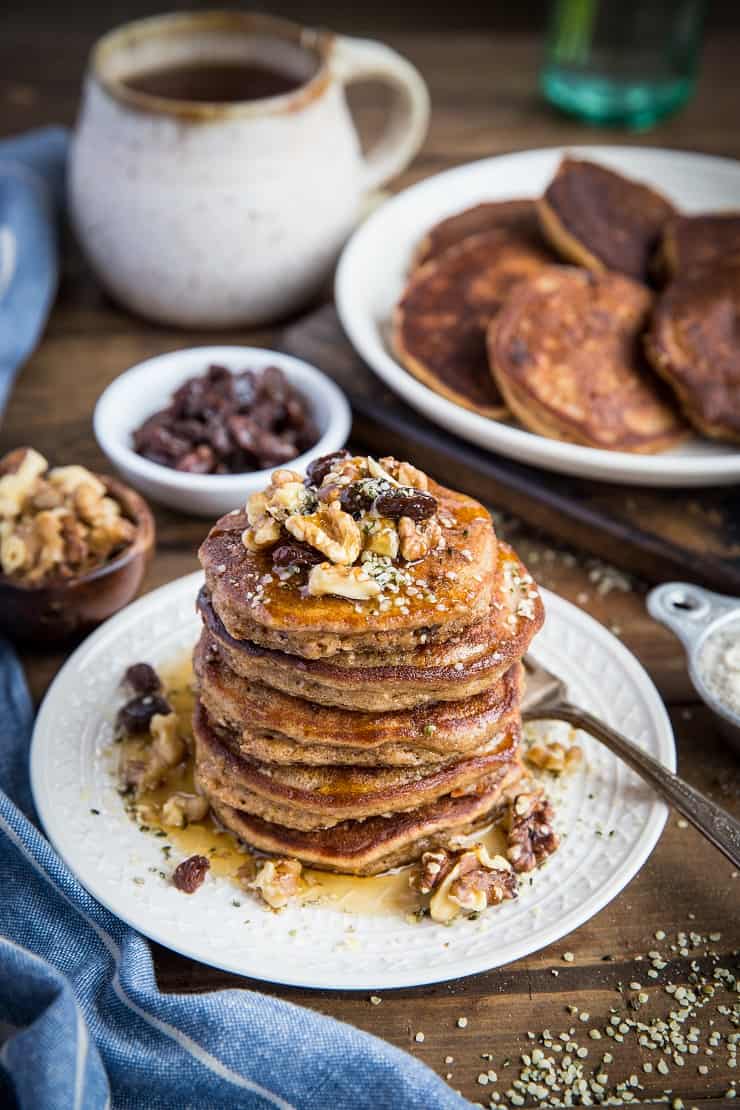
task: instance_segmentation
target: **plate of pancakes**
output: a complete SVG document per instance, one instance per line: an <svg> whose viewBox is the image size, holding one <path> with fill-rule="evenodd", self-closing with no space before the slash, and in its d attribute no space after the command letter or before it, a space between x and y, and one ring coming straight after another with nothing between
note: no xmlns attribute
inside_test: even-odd
<svg viewBox="0 0 740 1110"><path fill-rule="evenodd" d="M339 453L314 463L306 477L282 469L278 484L215 523L199 552L205 570L151 592L107 622L75 651L52 684L37 719L31 753L31 777L36 808L52 844L95 898L142 933L189 958L257 979L323 989L383 989L442 981L500 966L550 944L592 917L627 884L651 852L666 820L666 807L631 771L594 740L556 723L522 726L526 652L567 681L572 699L628 735L669 768L676 763L671 727L659 695L639 663L608 631L574 606L538 587L514 550L496 536L489 513L471 498L439 486L410 464ZM156 735L120 735L121 678L144 661L162 680ZM558 776L534 769L528 755L538 743L578 752L575 768ZM197 855L206 866L202 884L185 894L176 873ZM166 721L179 738L162 786ZM265 504L291 507L266 537ZM201 803L184 823L169 813L178 800ZM366 559L334 550L362 534ZM477 860L467 888L457 886L455 867ZM309 557L313 542L335 555L324 562ZM124 708L146 709L144 694ZM333 534L310 532L317 520Z"/></svg>
<svg viewBox="0 0 740 1110"><path fill-rule="evenodd" d="M534 150L486 159L430 177L386 202L358 229L345 248L336 274L335 297L341 323L358 353L389 387L430 420L480 447L553 471L601 480L651 486L731 485L740 479L740 165L730 159L648 148L599 146Z"/></svg>

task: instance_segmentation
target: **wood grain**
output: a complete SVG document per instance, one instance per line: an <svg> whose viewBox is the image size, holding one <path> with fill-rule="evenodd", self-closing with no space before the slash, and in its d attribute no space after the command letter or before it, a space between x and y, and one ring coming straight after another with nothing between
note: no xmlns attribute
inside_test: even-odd
<svg viewBox="0 0 740 1110"><path fill-rule="evenodd" d="M532 1049L526 1031L561 1031L579 1024L565 1006L578 1005L602 1029L612 1006L623 1006L617 983L648 982L643 954L655 946L654 931L721 932L719 965L736 970L740 932L740 882L714 850L672 816L657 849L630 886L602 912L566 940L502 970L431 988L388 992L376 1007L362 994L299 991L253 983L206 968L154 946L155 964L161 987L175 991L244 986L266 991L351 1022L408 1049L442 1074L470 1100L487 1103L494 1087L478 1085L477 1076L492 1066L500 1075L494 1089L506 1091L521 1053ZM430 85L435 110L429 137L418 159L395 188L464 161L514 149L577 142L631 142L740 156L736 62L740 38L729 33L708 42L698 92L685 111L644 136L604 133L551 113L535 93L540 42L527 35L409 31L387 37L419 66ZM278 330L186 333L141 322L116 307L100 292L70 242L66 243L60 296L42 344L22 373L0 430L0 451L30 442L55 461L78 461L97 468L104 464L91 433L91 411L102 388L133 362L179 346L213 342L276 342ZM681 772L738 813L738 766L716 734L706 713L695 704L677 641L646 617L640 580L600 595L595 553L616 557L585 524L568 537L579 551L555 544L516 519L517 501L506 499L505 529L540 580L615 629L646 666L670 704L677 733ZM41 27L19 9L0 38L0 134L54 121L73 122L85 56L104 19L101 9L86 19L67 19L65 8L58 6ZM589 1048L588 1075L606 1048L615 1055L609 1085L635 1072L645 1087L641 1099L669 1089L688 1106L719 1106L736 1072L728 1066L726 1049L704 1056L705 1034L711 1019L724 1034L727 1019L716 1011L719 999L700 1014L702 1053L664 1076L640 1070L645 1054L630 1035L622 1045L579 1038ZM194 569L204 522L157 509L159 548L143 588L148 590ZM676 956L650 989L649 1011L666 1014L673 1003L663 989L668 980L687 983L691 957ZM63 659L62 653L25 656L34 696L39 699ZM369 90L358 90L355 102L365 134L379 127L383 111ZM686 502L677 497L674 510L661 517L660 531L668 538L686 528ZM451 485L466 483L462 467L445 475ZM694 530L696 550L701 553L701 515ZM469 1019L465 1030L455 1024L462 1014ZM575 954L572 964L562 960L565 950ZM699 1074L697 1059L709 1070Z"/></svg>

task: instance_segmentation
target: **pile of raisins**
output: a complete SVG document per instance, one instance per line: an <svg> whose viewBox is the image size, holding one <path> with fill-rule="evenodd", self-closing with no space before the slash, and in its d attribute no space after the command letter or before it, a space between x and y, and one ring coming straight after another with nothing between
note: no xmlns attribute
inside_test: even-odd
<svg viewBox="0 0 740 1110"><path fill-rule="evenodd" d="M249 472L287 463L314 445L319 437L307 400L295 390L278 367L268 367L259 373L248 369L234 373L221 366L212 365L205 374L188 379L173 394L169 405L152 416L132 434L135 452L154 462L184 472L196 474L232 474Z"/></svg>

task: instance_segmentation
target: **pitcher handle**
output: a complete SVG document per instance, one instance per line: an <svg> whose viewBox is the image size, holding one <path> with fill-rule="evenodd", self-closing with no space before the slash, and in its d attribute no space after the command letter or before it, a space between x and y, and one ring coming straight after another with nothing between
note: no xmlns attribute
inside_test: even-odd
<svg viewBox="0 0 740 1110"><path fill-rule="evenodd" d="M394 92L390 118L383 133L365 157L364 189L368 191L379 187L402 171L411 161L423 143L428 127L430 107L428 89L418 70L409 62L390 47L369 39L336 35L332 52L332 70L344 85L361 80L380 80L390 85Z"/></svg>

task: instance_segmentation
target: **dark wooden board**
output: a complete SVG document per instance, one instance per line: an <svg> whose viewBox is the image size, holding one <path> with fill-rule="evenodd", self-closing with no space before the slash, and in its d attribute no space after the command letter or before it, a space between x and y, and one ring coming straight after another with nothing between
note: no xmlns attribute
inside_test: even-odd
<svg viewBox="0 0 740 1110"><path fill-rule="evenodd" d="M650 489L592 481L559 475L521 464L469 444L431 423L404 403L386 387L355 352L342 329L333 306L326 305L284 329L281 347L317 365L334 379L348 395L353 409L353 441L375 452L407 456L438 479L453 471L463 489L487 504L512 513L560 540L573 544L655 582L682 577L720 591L740 593L740 486L705 489Z"/></svg>

